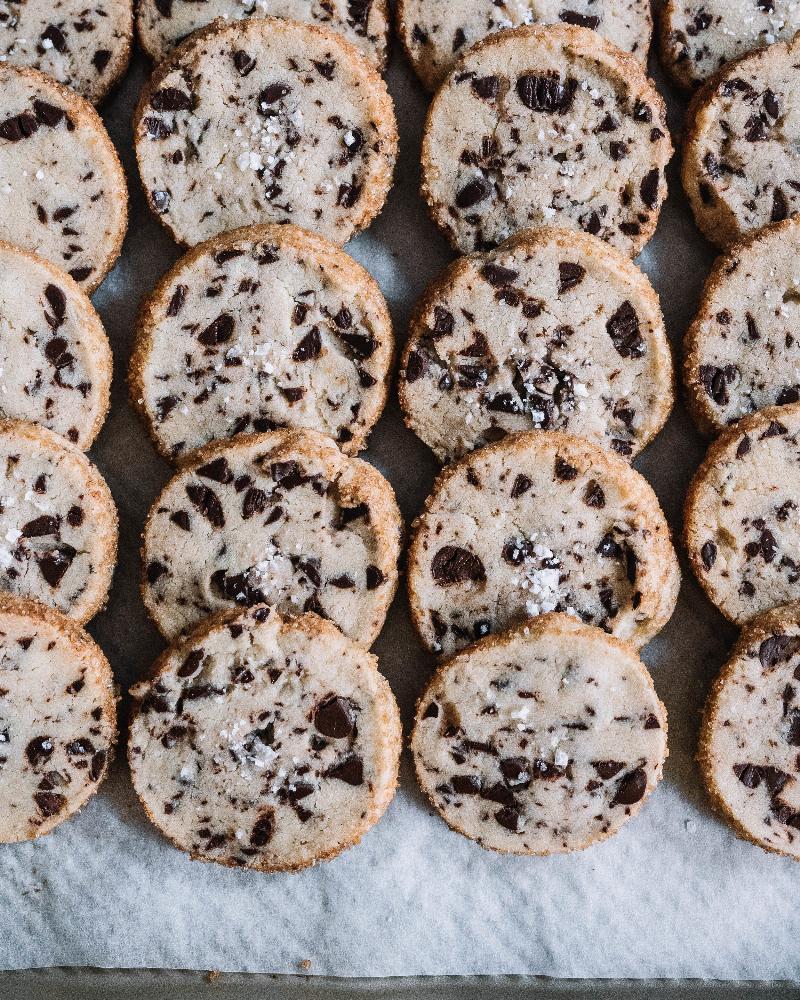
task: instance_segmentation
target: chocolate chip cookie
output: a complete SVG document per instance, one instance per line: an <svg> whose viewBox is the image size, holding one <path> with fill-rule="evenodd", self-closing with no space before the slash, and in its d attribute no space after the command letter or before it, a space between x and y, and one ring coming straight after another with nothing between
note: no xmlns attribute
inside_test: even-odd
<svg viewBox="0 0 800 1000"><path fill-rule="evenodd" d="M275 606L284 615L312 611L333 621L351 639L369 647L380 632L396 588L402 522L391 486L375 468L360 460L346 458L327 437L312 431L278 431L214 443L191 455L153 503L144 531L144 603L159 629L169 640L189 631L204 617L219 610L265 603Z"/></svg>
<svg viewBox="0 0 800 1000"><path fill-rule="evenodd" d="M66 271L89 293L99 285L118 257L127 225L127 189L120 161L99 116L87 101L36 70L0 64L0 239L42 256Z"/></svg>
<svg viewBox="0 0 800 1000"><path fill-rule="evenodd" d="M550 611L562 611L641 647L668 622L676 602L681 577L666 522L652 488L625 460L588 441L556 431L516 434L479 450L442 471L415 525L408 563L408 584L412 617L423 642L430 650L448 655L478 639Z"/></svg>
<svg viewBox="0 0 800 1000"><path fill-rule="evenodd" d="M607 241L629 256L635 256L652 236L667 189L663 171L673 153L662 100L637 61L585 27L534 25L494 34L468 50L434 99L428 115L422 150L422 191L436 222L455 248L463 253L492 248L520 230L550 225L587 232Z"/></svg>
<svg viewBox="0 0 800 1000"><path fill-rule="evenodd" d="M563 23L595 30L624 50L634 54L646 64L652 31L652 19L649 0L398 0L397 15L398 32L414 69L427 89L436 90L452 70L463 52L489 34L534 23Z"/></svg>
<svg viewBox="0 0 800 1000"><path fill-rule="evenodd" d="M155 72L141 95L135 118L135 142L141 178L151 208L179 243L193 245L238 226L269 222L288 222L318 232L340 246L369 224L381 210L390 186L398 144L392 100L376 68L352 45L335 32L276 18L253 19L227 24L220 20L192 35Z"/></svg>
<svg viewBox="0 0 800 1000"><path fill-rule="evenodd" d="M559 429L594 440L628 458L638 453L664 425L673 404L673 367L658 299L647 277L620 252L588 234L546 228L517 234L494 251L458 259L428 290L415 311L401 366L399 392L407 424L446 462L516 430Z"/></svg>
<svg viewBox="0 0 800 1000"><path fill-rule="evenodd" d="M379 820L395 793L401 743L400 715L388 684L378 671L376 658L344 637L334 625L310 614L288 621L264 605L214 618L183 643L168 649L157 662L152 680L136 685L130 692L137 701L131 725L128 753L135 788L151 820L175 845L197 859L264 871L293 871L333 857L355 844Z"/></svg>
<svg viewBox="0 0 800 1000"><path fill-rule="evenodd" d="M287 427L315 429L334 438L348 455L364 449L368 434L382 412L387 394L393 351L392 322L379 287L366 270L327 240L291 225L265 225L238 230L212 240L191 251L163 278L142 309L130 373L131 394L163 456L171 461L208 442L242 433Z"/></svg>
<svg viewBox="0 0 800 1000"><path fill-rule="evenodd" d="M667 714L655 691L651 677L632 647L563 614L548 614L530 623L481 641L441 665L419 700L411 743L418 780L430 802L452 829L478 842L482 847L508 854L545 855L582 850L616 834L638 811L660 780L667 751Z"/></svg>
<svg viewBox="0 0 800 1000"><path fill-rule="evenodd" d="M73 279L45 260L0 241L0 419L18 419L38 423L63 436L83 450L90 448L108 412L112 364L111 350L101 322L89 299Z"/></svg>
<svg viewBox="0 0 800 1000"><path fill-rule="evenodd" d="M26 841L48 833L84 806L105 778L116 737L116 710L112 673L104 654L88 635L72 621L37 602L0 594L0 817L0 844Z"/></svg>
<svg viewBox="0 0 800 1000"><path fill-rule="evenodd" d="M800 605L794 604L770 611L754 619L745 629L713 687L706 706L698 756L706 787L715 807L724 814L739 835L769 851L800 859L800 684Z"/></svg>

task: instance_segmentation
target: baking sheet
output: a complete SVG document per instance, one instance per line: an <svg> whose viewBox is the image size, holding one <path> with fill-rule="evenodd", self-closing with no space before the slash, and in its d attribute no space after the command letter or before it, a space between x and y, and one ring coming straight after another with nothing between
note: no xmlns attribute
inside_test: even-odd
<svg viewBox="0 0 800 1000"><path fill-rule="evenodd" d="M346 976L517 974L577 977L791 979L800 977L800 866L738 841L705 803L692 759L703 698L734 637L688 575L674 621L644 653L670 714L670 756L664 781L641 815L616 838L580 855L539 859L495 857L450 831L420 797L406 755L399 794L381 823L357 847L332 862L296 875L265 876L191 862L149 826L133 794L123 762L84 812L38 842L0 848L0 969L70 965L127 968L153 967ZM142 675L162 646L138 597L138 543L147 508L169 474L128 406L124 380L138 302L179 253L145 208L132 162L130 116L148 67L140 56L120 91L104 112L128 171L132 197L131 223L121 262L95 297L111 338L116 363L112 413L92 453L114 492L121 518L121 555L109 604L90 629L108 654L123 690ZM419 144L426 99L396 50L388 77L402 132L397 182L382 217L348 249L377 277L389 302L401 344L413 301L453 256L429 220L417 193ZM677 344L692 314L713 255L692 224L672 166L671 195L656 236L640 260L660 291L672 341ZM417 513L437 471L432 455L403 427L394 399L374 433L367 456L391 479L408 522ZM673 527L679 524L682 496L704 449L681 405L665 430L636 464L658 491ZM406 725L432 663L414 639L402 591L375 650L398 698ZM682 108L674 107L673 126L679 128Z"/></svg>

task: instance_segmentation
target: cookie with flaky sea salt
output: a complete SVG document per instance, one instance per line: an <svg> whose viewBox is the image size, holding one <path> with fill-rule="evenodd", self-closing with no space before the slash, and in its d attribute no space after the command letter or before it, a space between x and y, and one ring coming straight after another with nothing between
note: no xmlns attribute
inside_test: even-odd
<svg viewBox="0 0 800 1000"><path fill-rule="evenodd" d="M379 820L395 793L401 744L400 716L388 683L378 671L376 658L343 636L334 625L310 613L285 621L272 608L261 606L220 616L202 624L185 643L169 648L156 663L153 678L132 688L136 704L131 725L128 752L134 786L151 820L175 845L197 859L262 871L294 871L333 857L353 845Z"/></svg>
<svg viewBox="0 0 800 1000"><path fill-rule="evenodd" d="M632 646L562 614L548 614L528 624L482 640L441 665L419 700L411 744L418 781L431 803L452 829L497 852L526 855L545 855L582 850L616 834L638 811L660 780L667 751L667 714L655 691L651 677Z"/></svg>
<svg viewBox="0 0 800 1000"><path fill-rule="evenodd" d="M0 241L0 417L38 423L66 438L82 450L88 449L98 433L108 411L112 364L111 350L101 322L89 299L72 278L45 260Z"/></svg>
<svg viewBox="0 0 800 1000"><path fill-rule="evenodd" d="M545 228L518 234L493 251L458 259L428 290L415 311L401 366L399 392L407 423L445 462L516 430L557 429L592 439L628 458L638 453L664 425L673 404L673 368L658 298L646 276L621 253L595 237L570 231Z"/></svg>
<svg viewBox="0 0 800 1000"><path fill-rule="evenodd" d="M694 572L710 599L729 620L741 626L763 611L800 599L800 402L780 407L768 408L739 421L712 444L688 491L685 513L685 542Z"/></svg>
<svg viewBox="0 0 800 1000"><path fill-rule="evenodd" d="M386 67L389 25L388 0L208 0L199 4L194 0L140 0L137 7L137 30L143 49L157 62L163 60L177 44L193 32L220 17L230 21L254 17L274 16L316 25L340 33L359 49L382 71Z"/></svg>
<svg viewBox="0 0 800 1000"><path fill-rule="evenodd" d="M133 6L131 0L91 0L88 4L82 0L0 0L0 61L19 66L27 66L41 71L80 94L94 104L99 103L125 74L131 54L133 33Z"/></svg>
<svg viewBox="0 0 800 1000"><path fill-rule="evenodd" d="M652 33L652 18L649 0L537 0L533 3L529 0L398 0L397 15L398 32L414 69L427 89L436 90L455 66L460 56L472 45L493 33L537 22L547 24L563 23L595 30L616 45L646 62Z"/></svg>
<svg viewBox="0 0 800 1000"><path fill-rule="evenodd" d="M434 219L455 248L462 252L492 248L522 229L551 225L590 233L610 243L629 256L635 256L652 236L667 189L663 171L672 154L663 102L638 61L588 29L566 25L544 27L535 25L494 34L467 51L435 96L428 115L422 147L422 191Z"/></svg>
<svg viewBox="0 0 800 1000"><path fill-rule="evenodd" d="M800 152L793 137L796 96L800 83L800 35L789 42L758 50L725 67L696 94L688 113L682 171L683 184L700 230L713 243L724 248L739 237L772 223L783 221L800 211Z"/></svg>
<svg viewBox="0 0 800 1000"><path fill-rule="evenodd" d="M344 252L321 237L287 224L240 229L212 240L189 252L161 281L142 309L130 373L131 396L147 423L158 449L170 461L211 441L242 433L287 427L315 429L335 439L348 455L361 450L386 401L393 350L392 326L386 303L374 278Z"/></svg>
<svg viewBox="0 0 800 1000"><path fill-rule="evenodd" d="M0 593L0 831L0 843L20 842L45 835L85 805L105 778L116 737L116 710L112 671L102 651L81 628L61 614L38 603Z"/></svg>
<svg viewBox="0 0 800 1000"><path fill-rule="evenodd" d="M329 438L312 431L278 431L214 443L191 455L153 503L144 531L144 602L160 631L171 639L192 629L201 619L216 611L267 602L284 615L312 611L334 622L348 638L369 647L380 631L396 589L402 523L391 486L376 469L361 460L345 457Z"/></svg>
<svg viewBox="0 0 800 1000"><path fill-rule="evenodd" d="M415 525L408 561L408 585L412 617L423 643L431 650L448 655L490 633L495 633L550 611L562 611L641 647L668 622L676 602L681 575L666 522L652 487L625 460L588 441L556 431L520 433L476 451L443 470Z"/></svg>
<svg viewBox="0 0 800 1000"><path fill-rule="evenodd" d="M391 182L397 148L397 136L392 100L374 65L339 34L297 22L271 18L257 18L228 24L219 20L194 34L159 66L144 89L135 116L134 129L139 171L150 206L179 243L193 245L238 226L286 221L316 232L341 246L370 223L383 207Z"/></svg>
<svg viewBox="0 0 800 1000"><path fill-rule="evenodd" d="M36 70L0 64L0 239L45 258L67 272L89 293L99 285L118 257L127 225L127 187L119 159L99 116L86 100Z"/></svg>

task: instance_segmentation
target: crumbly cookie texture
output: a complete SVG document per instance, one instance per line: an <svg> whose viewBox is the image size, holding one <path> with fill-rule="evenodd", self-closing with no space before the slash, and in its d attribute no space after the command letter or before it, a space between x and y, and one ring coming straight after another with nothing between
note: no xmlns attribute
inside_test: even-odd
<svg viewBox="0 0 800 1000"><path fill-rule="evenodd" d="M391 486L375 468L357 459L346 458L327 437L311 431L279 431L215 443L193 454L155 501L144 529L144 604L167 639L189 631L205 616L220 610L266 603L288 615L310 610L331 620L351 639L369 647L380 631L396 589L402 523Z"/></svg>
<svg viewBox="0 0 800 1000"><path fill-rule="evenodd" d="M695 574L710 599L729 620L741 626L762 612L800 598L800 534L798 530L800 494L800 403L766 409L743 419L722 434L710 448L689 489L685 513L685 542Z"/></svg>
<svg viewBox="0 0 800 1000"><path fill-rule="evenodd" d="M706 787L713 802L740 835L767 850L800 860L800 684L800 604L795 603L763 614L747 625L712 689L705 710L698 757Z"/></svg>
<svg viewBox="0 0 800 1000"><path fill-rule="evenodd" d="M426 647L448 656L477 639L550 611L562 611L640 647L668 622L676 602L681 575L664 516L649 484L622 459L585 440L555 431L517 434L475 452L444 470L415 525L408 563L408 585L413 620Z"/></svg>
<svg viewBox="0 0 800 1000"><path fill-rule="evenodd" d="M108 409L112 366L111 350L100 319L88 298L73 279L45 260L0 241L0 418L23 420L38 423L63 436L82 450L90 447L101 427Z"/></svg>
<svg viewBox="0 0 800 1000"><path fill-rule="evenodd" d="M649 0L519 0L398 0L397 15L398 32L415 71L429 91L437 89L455 66L460 56L472 45L493 33L534 23L553 24L563 23L595 30L620 48L637 56L642 62L646 62L652 33L652 19Z"/></svg>
<svg viewBox="0 0 800 1000"><path fill-rule="evenodd" d="M785 220L800 211L800 156L795 139L796 102L800 86L800 35L790 42L754 52L726 67L697 92L688 111L682 171L683 184L700 229L709 241L723 248L742 236L769 224Z"/></svg>
<svg viewBox="0 0 800 1000"><path fill-rule="evenodd" d="M667 713L657 696L650 675L631 646L561 614L548 614L531 623L481 641L441 665L419 700L411 743L419 783L434 807L454 830L478 842L482 847L509 854L546 855L581 850L612 836L636 813L661 779L667 748Z"/></svg>
<svg viewBox="0 0 800 1000"><path fill-rule="evenodd" d="M389 27L388 0L243 0L209 0L200 4L193 0L140 0L137 9L137 30L143 49L157 62L163 61L177 44L193 32L220 17L230 21L268 15L312 24L338 32L353 44L382 71L386 65Z"/></svg>
<svg viewBox="0 0 800 1000"><path fill-rule="evenodd" d="M0 61L14 65L31 67L41 71L80 94L94 104L99 103L125 74L131 54L133 31L133 9L131 0L91 0L88 4L82 0L0 0Z"/></svg>
<svg viewBox="0 0 800 1000"><path fill-rule="evenodd" d="M288 222L315 231L341 246L368 225L381 210L390 186L398 144L392 100L375 67L352 45L335 32L276 18L253 19L229 24L218 21L191 36L155 72L141 96L134 120L136 150L142 182L151 208L180 243L193 245L233 228L257 223Z"/></svg>
<svg viewBox="0 0 800 1000"><path fill-rule="evenodd" d="M83 624L104 606L115 566L117 543L117 513L111 494L99 472L81 451L51 431L31 423L0 421L0 591L35 600Z"/></svg>
<svg viewBox="0 0 800 1000"><path fill-rule="evenodd" d="M264 871L294 871L333 857L356 843L379 820L395 793L402 736L398 710L388 684L378 671L376 659L312 613L286 622L273 610L263 605L241 612L229 613L202 625L185 644L170 648L157 662L153 679L130 690L137 703L131 725L128 752L134 786L151 820L177 846L197 859Z"/></svg>
<svg viewBox="0 0 800 1000"><path fill-rule="evenodd" d="M674 82L688 89L699 85L715 73L725 64L755 49L773 44L777 41L790 39L800 28L800 6L793 0L665 0L660 17L660 46L662 63Z"/></svg>
<svg viewBox="0 0 800 1000"><path fill-rule="evenodd" d="M178 262L158 285L141 312L130 377L131 394L162 454L171 461L215 439L285 427L315 429L335 439L348 455L360 451L385 405L393 353L391 318L379 287L369 273L341 250L320 237L290 225L266 225L235 231L201 245Z"/></svg>
<svg viewBox="0 0 800 1000"><path fill-rule="evenodd" d="M760 230L736 244L717 260L707 281L699 309L685 339L683 373L689 407L702 433L715 434L744 416L774 405L800 402L800 339L797 334L800 316L800 221L792 219Z"/></svg>
<svg viewBox="0 0 800 1000"><path fill-rule="evenodd" d="M422 191L435 220L454 247L462 252L492 248L522 229L550 225L589 232L634 257L652 236L667 189L663 171L672 154L663 102L636 59L622 52L589 29L565 25L544 27L534 25L492 35L469 50L434 98L428 116L422 148Z"/></svg>
<svg viewBox="0 0 800 1000"><path fill-rule="evenodd" d="M49 260L68 273L89 293L99 285L118 257L127 225L127 189L120 161L99 116L86 100L36 70L0 64L0 238Z"/></svg>
<svg viewBox="0 0 800 1000"><path fill-rule="evenodd" d="M112 672L101 650L84 631L62 615L37 603L0 593L0 811L0 844L26 841L48 833L87 803L105 778L116 737L116 711Z"/></svg>
<svg viewBox="0 0 800 1000"><path fill-rule="evenodd" d="M658 298L646 276L620 252L588 234L546 228L517 234L494 251L458 259L429 289L416 308L401 366L399 390L407 424L446 462L516 430L558 429L589 438L629 458L638 453L664 425L673 404L673 365Z"/></svg>

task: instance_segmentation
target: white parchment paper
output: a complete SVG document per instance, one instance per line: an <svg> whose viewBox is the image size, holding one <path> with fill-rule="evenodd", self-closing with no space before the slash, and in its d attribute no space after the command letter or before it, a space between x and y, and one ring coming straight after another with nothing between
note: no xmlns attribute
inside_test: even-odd
<svg viewBox="0 0 800 1000"><path fill-rule="evenodd" d="M37 843L0 848L0 968L63 965L184 968L287 973L301 971L342 976L505 973L581 977L693 977L763 979L800 977L800 866L737 840L704 801L693 759L702 700L734 637L688 575L673 622L644 653L670 715L670 754L665 780L642 812L619 836L580 855L542 859L499 858L451 832L424 802L405 759L397 798L382 821L359 845L336 860L300 874L267 877L189 861L150 826L135 798L123 760L86 810ZM123 691L145 671L162 646L138 597L138 540L149 504L169 474L129 408L124 381L138 302L179 253L143 205L131 149L131 110L148 69L141 56L104 116L128 170L132 199L131 223L121 262L95 297L112 341L116 364L112 412L93 454L114 492L122 527L120 559L109 606L90 628L109 656ZM427 216L417 192L420 137L427 100L396 50L388 78L398 111L402 147L395 186L382 217L348 249L374 273L388 299L401 345L413 301L453 256ZM657 234L640 261L656 283L676 347L690 319L713 255L692 224L673 166L670 197ZM409 523L429 491L437 466L426 448L404 429L394 399L374 433L366 456L390 478ZM680 404L667 428L636 465L653 483L675 529L689 478L701 459L704 447ZM407 722L431 665L412 632L402 591L376 648ZM673 135L680 133L682 107L673 107Z"/></svg>

